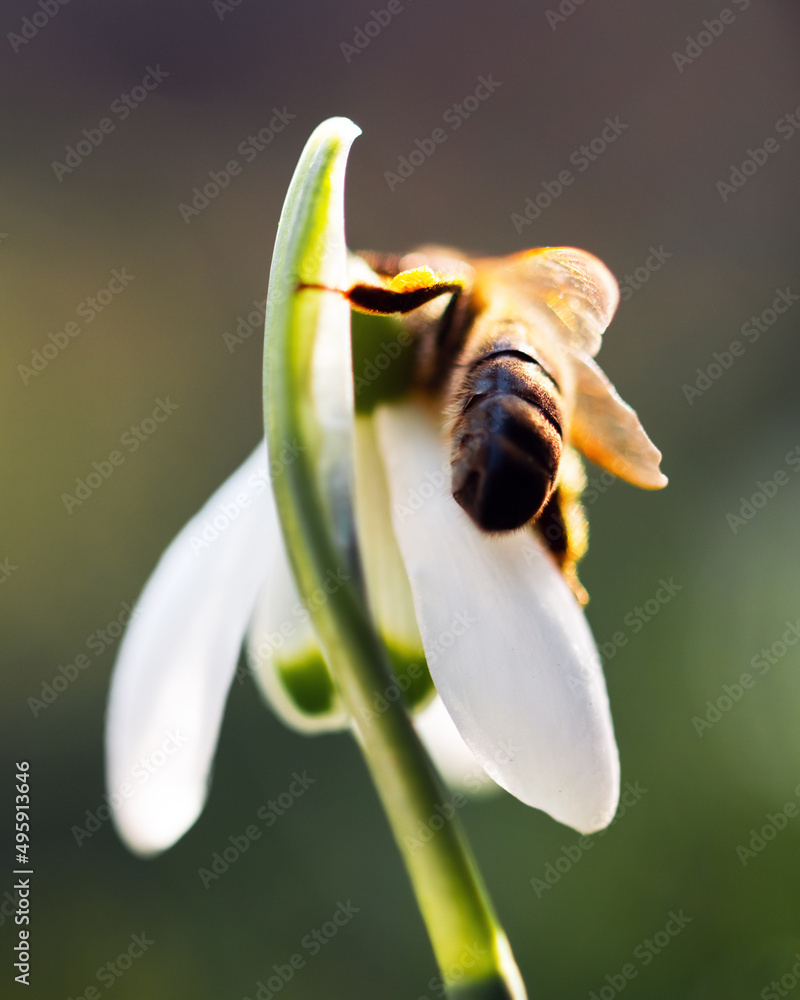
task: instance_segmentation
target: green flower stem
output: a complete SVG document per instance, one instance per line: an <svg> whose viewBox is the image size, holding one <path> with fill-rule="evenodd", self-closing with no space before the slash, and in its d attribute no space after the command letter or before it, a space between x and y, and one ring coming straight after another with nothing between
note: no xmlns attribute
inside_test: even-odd
<svg viewBox="0 0 800 1000"><path fill-rule="evenodd" d="M305 147L287 196L276 242L267 308L265 359L265 419L270 453L277 455L286 442L294 442L297 457L272 480L287 551L301 595L310 595L335 573L344 581L322 605L311 601L313 622L327 663L347 710L410 876L449 995L478 1000L523 1000L525 992L504 934L494 914L455 813L403 707L397 701L377 715L372 707L375 694L385 691L392 678L388 655L367 610L355 537L353 507L353 409L348 302L333 289L346 287L343 204L346 153L359 130L347 119L332 119L318 128Z"/></svg>

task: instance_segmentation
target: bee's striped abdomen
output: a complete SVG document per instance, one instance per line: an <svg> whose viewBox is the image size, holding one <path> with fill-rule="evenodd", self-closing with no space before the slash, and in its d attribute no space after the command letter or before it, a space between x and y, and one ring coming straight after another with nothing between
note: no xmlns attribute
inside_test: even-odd
<svg viewBox="0 0 800 1000"><path fill-rule="evenodd" d="M519 529L538 515L546 505L556 487L563 443L561 410L558 386L537 361L524 351L500 347L473 360L457 385L453 409L451 466L453 496L481 529L491 532Z"/></svg>

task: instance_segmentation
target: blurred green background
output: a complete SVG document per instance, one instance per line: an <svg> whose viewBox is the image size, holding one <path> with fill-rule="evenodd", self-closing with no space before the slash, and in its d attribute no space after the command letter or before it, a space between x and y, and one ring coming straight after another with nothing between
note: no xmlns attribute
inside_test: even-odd
<svg viewBox="0 0 800 1000"><path fill-rule="evenodd" d="M663 452L669 488L653 495L614 482L590 504L591 546L581 575L592 596L587 614L599 643L625 632L606 669L625 782L647 791L545 891L532 884L576 856L577 834L505 795L469 803L461 815L533 998L611 997L620 991L622 967L625 997L758 998L775 979L790 996L800 936L800 815L792 816L745 866L736 851L789 803L800 803L800 654L791 647L762 675L750 663L800 618L800 479L786 456L799 445L800 304L792 305L753 343L741 327L771 307L779 288L800 294L797 187L800 135L777 122L800 105L799 12L793 0L732 1L723 20L720 3L410 1L355 55L347 47L384 4L85 0L54 9L56 0L7 0L2 9L3 152L0 197L2 328L2 671L0 896L12 889L12 763L30 760L33 796L32 984L27 996L78 999L91 987L124 998L235 1000L248 996L348 899L360 911L281 991L286 996L407 1000L439 996L434 962L400 861L355 745L345 736L305 739L280 726L249 681L231 690L208 805L195 827L163 857L145 862L127 854L108 821L78 846L71 830L103 803L102 720L116 641L97 656L89 641L135 599L164 546L261 436L261 333L230 346L225 339L264 297L277 218L294 164L311 130L328 115L348 115L362 127L347 174L349 245L402 251L432 240L491 255L535 245L576 245L598 254L623 281L660 248L671 255L622 303L599 360ZM306 770L317 782L223 877L205 889L197 872L288 785L294 770ZM68 513L61 499L167 396L179 407L91 497ZM438 126L448 139L394 191L383 176ZM533 224L517 231L511 219L565 168L575 178ZM35 717L29 702L83 651L91 665ZM233 158L242 169L197 216L178 209ZM789 480L734 533L727 518L782 468ZM691 404L685 392L735 339L747 347ZM14 922L0 905L2 995L13 995ZM500 85L456 130L443 116L474 92L482 74ZM121 978L96 975L141 933L154 942ZM68 172L54 165L105 117L114 127ZM638 630L627 617L654 596L664 578L682 589ZM583 171L579 154L616 116L628 127ZM767 160L725 201L717 187L750 154ZM71 320L81 329L36 375L24 371ZM238 148L273 119L275 107L292 119L257 153ZM114 268L134 277L99 310L85 303L107 287ZM737 702L723 699L744 671L756 679ZM692 920L663 945L671 910ZM135 100L149 67L162 81ZM771 136L777 152L757 154Z"/></svg>

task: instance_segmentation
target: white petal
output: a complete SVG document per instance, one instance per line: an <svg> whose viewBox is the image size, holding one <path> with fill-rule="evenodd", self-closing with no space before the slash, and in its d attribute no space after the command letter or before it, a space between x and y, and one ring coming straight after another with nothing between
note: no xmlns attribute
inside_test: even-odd
<svg viewBox="0 0 800 1000"><path fill-rule="evenodd" d="M436 696L423 710L413 716L413 724L444 781L451 787L474 794L483 794L498 790L498 785L493 782L464 741L449 715L440 697Z"/></svg>
<svg viewBox="0 0 800 1000"><path fill-rule="evenodd" d="M470 749L494 780L524 802L544 810L562 822L586 833L602 828L613 818L619 795L619 764L606 690L595 645L582 612L551 557L530 531L490 538L476 529L450 496L446 452L434 422L417 403L381 408L376 417L392 495L395 530L410 578L419 625L433 679L449 713Z"/></svg>
<svg viewBox="0 0 800 1000"><path fill-rule="evenodd" d="M112 679L106 727L107 781L117 827L124 840L139 853L154 853L171 845L194 823L206 799L209 772L225 703L247 623L268 570L279 530L266 468L266 449L263 443L221 487L167 548L145 587L122 642Z"/></svg>

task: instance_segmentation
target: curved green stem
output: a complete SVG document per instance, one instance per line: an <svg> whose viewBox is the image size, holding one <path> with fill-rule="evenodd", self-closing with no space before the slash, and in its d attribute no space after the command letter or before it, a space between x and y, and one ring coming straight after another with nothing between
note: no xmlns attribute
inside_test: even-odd
<svg viewBox="0 0 800 1000"><path fill-rule="evenodd" d="M286 546L300 594L309 595L333 577L341 582L323 605L311 602L313 622L330 672L353 722L353 727L405 862L444 981L451 996L523 1000L525 992L505 936L496 919L456 815L459 798L446 795L403 707L396 701L376 716L372 700L392 682L388 656L367 609L354 527L353 502L353 403L348 302L333 289L346 288L343 203L345 161L358 128L345 119L331 119L316 130L305 148L288 193L277 237L267 305L265 359L265 417L269 450L275 455L290 441L298 457L272 480Z"/></svg>

